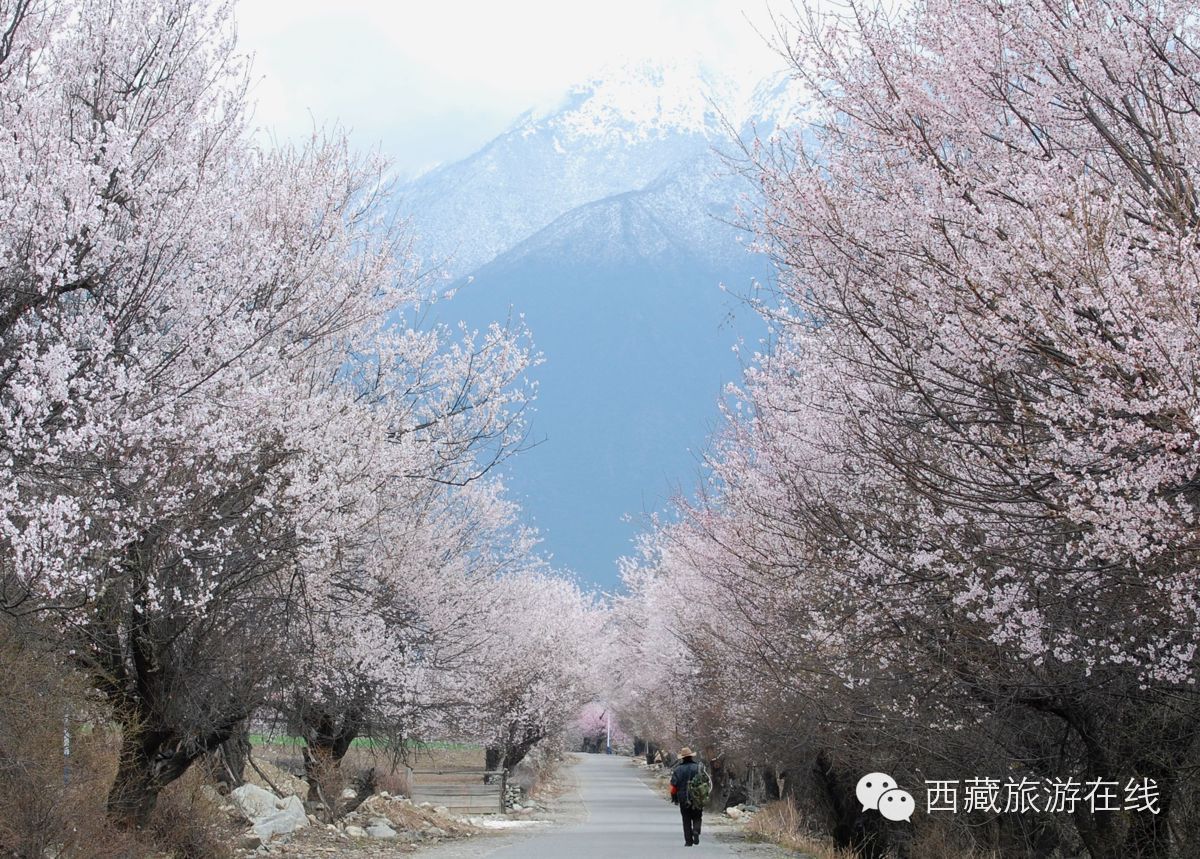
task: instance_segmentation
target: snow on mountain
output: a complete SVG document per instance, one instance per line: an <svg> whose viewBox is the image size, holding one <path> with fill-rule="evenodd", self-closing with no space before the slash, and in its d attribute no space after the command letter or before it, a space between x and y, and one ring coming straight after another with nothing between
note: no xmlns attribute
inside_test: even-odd
<svg viewBox="0 0 1200 859"><path fill-rule="evenodd" d="M412 219L418 238L417 247L429 264L442 267L452 278L469 273L528 238L574 208L625 193L644 190L672 175L689 166L696 168L695 181L708 183L721 166L712 149L732 149L727 123L741 129L748 117L768 114L771 92L751 91L698 65L643 65L609 71L569 91L555 110L525 113L509 130L466 159L434 169L401 188L400 211Z"/></svg>
<svg viewBox="0 0 1200 859"><path fill-rule="evenodd" d="M780 72L758 83L750 95L739 125L741 137L748 140L756 136L765 139L779 132L793 132L808 133L809 126L816 120L806 85L787 72Z"/></svg>
<svg viewBox="0 0 1200 859"><path fill-rule="evenodd" d="M548 119L548 124L569 141L597 139L608 144L619 143L629 145L655 138L661 139L676 134L695 134L711 139L722 134L722 117L740 116L746 95L734 80L719 75L699 64L644 64L612 69L571 90L565 100L569 108Z"/></svg>

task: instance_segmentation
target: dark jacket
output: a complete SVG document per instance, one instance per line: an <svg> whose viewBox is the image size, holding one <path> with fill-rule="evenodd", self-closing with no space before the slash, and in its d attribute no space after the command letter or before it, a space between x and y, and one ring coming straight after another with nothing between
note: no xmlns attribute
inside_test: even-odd
<svg viewBox="0 0 1200 859"><path fill-rule="evenodd" d="M702 771L701 764L693 760L675 765L670 783L674 789L673 795L682 804L688 801L688 787L693 777Z"/></svg>

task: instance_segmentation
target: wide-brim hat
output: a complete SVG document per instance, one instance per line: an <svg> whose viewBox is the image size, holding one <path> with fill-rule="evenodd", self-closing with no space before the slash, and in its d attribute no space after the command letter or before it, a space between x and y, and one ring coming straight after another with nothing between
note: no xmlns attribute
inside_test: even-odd
<svg viewBox="0 0 1200 859"><path fill-rule="evenodd" d="M686 757L693 756L694 752L689 747L685 746L679 751L680 757Z"/></svg>

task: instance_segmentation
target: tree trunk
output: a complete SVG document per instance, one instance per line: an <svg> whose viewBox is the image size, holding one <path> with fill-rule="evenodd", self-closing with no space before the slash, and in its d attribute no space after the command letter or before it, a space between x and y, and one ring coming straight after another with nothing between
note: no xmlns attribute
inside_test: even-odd
<svg viewBox="0 0 1200 859"><path fill-rule="evenodd" d="M330 714L322 714L304 728L305 745L302 751L305 779L309 787L307 799L311 802L322 802L330 814L334 814L340 786L334 784L341 762L363 727L362 721L355 713L343 715L340 726Z"/></svg>
<svg viewBox="0 0 1200 859"><path fill-rule="evenodd" d="M154 782L151 764L138 744L133 744L137 748L131 748L129 743L123 742L116 776L108 796L107 805L108 815L119 828L128 829L138 828L144 825L154 807L160 789Z"/></svg>
<svg viewBox="0 0 1200 859"><path fill-rule="evenodd" d="M534 727L526 727L518 739L511 737L500 765L511 773L515 768L527 755L534 745L544 737L544 733L541 729Z"/></svg>
<svg viewBox="0 0 1200 859"><path fill-rule="evenodd" d="M538 726L513 722L508 724L499 743L485 748L485 769L492 770L502 768L511 773L538 741L544 738L545 732Z"/></svg>
<svg viewBox="0 0 1200 859"><path fill-rule="evenodd" d="M816 781L828 804L834 823L832 835L838 848L852 851L864 859L882 859L888 850L887 822L877 810L861 811L854 799L854 791L840 773L826 754L822 752L815 759L813 773Z"/></svg>
<svg viewBox="0 0 1200 859"><path fill-rule="evenodd" d="M250 750L249 733L244 723L237 729L233 735L206 756L206 766L211 778L222 788L222 792L231 791L245 783L244 773Z"/></svg>
<svg viewBox="0 0 1200 859"><path fill-rule="evenodd" d="M123 737L116 776L107 800L107 814L119 828L133 829L144 826L155 806L160 791L168 784L183 774L194 758L178 753L163 750L169 739L159 732L138 734L130 733Z"/></svg>
<svg viewBox="0 0 1200 859"><path fill-rule="evenodd" d="M710 804L713 808L723 810L731 805L738 804L730 801L732 790L732 776L725 761L719 758L709 762L708 767L712 782L712 789L710 797Z"/></svg>
<svg viewBox="0 0 1200 859"><path fill-rule="evenodd" d="M354 779L353 786L356 795L339 806L336 813L339 817L347 815L356 809L371 796L375 793L378 786L376 768L370 767Z"/></svg>
<svg viewBox="0 0 1200 859"><path fill-rule="evenodd" d="M328 785L331 771L336 768L330 747L321 743L308 741L302 749L302 754L305 780L308 785L308 790L306 798L308 802L321 802L327 805L324 793L325 789Z"/></svg>
<svg viewBox="0 0 1200 859"><path fill-rule="evenodd" d="M494 746L488 746L485 750L485 770L492 771L499 769L502 756L501 748Z"/></svg>
<svg viewBox="0 0 1200 859"><path fill-rule="evenodd" d="M783 799L783 793L784 777L777 765L773 765L768 768L764 766L763 775L764 783L765 801L769 802Z"/></svg>

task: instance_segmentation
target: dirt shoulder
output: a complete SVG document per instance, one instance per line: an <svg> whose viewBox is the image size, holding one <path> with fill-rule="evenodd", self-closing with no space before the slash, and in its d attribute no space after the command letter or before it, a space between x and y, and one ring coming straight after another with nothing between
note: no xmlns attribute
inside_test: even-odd
<svg viewBox="0 0 1200 859"><path fill-rule="evenodd" d="M423 845L418 852L423 859L474 859L515 844L535 833L544 831L548 828L573 825L587 820L587 811L580 797L573 756L568 756L553 777L543 782L534 793L533 798L541 808L531 820L517 821L518 827L511 826L510 815L495 816L493 820L482 823L486 828L469 839L435 845Z"/></svg>
<svg viewBox="0 0 1200 859"><path fill-rule="evenodd" d="M470 859L518 842L529 835L556 826L567 825L586 819L586 810L581 803L573 771L572 760L568 758L553 776L545 780L534 793L523 802L524 808L518 813L462 817L450 814L427 803L414 804L405 798L382 794L373 795L352 815L334 825L322 824L310 818L310 825L260 846L247 846L237 851L241 857L287 857L291 859L380 859L415 854L436 859ZM394 837L378 838L366 833L378 824L385 824L395 833Z"/></svg>

